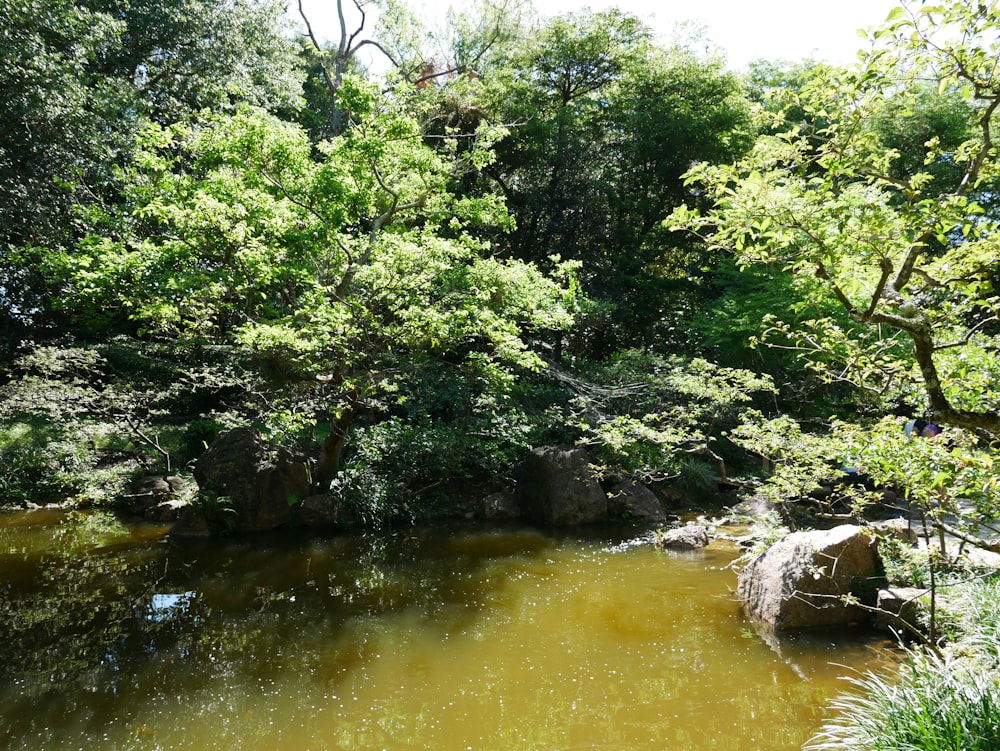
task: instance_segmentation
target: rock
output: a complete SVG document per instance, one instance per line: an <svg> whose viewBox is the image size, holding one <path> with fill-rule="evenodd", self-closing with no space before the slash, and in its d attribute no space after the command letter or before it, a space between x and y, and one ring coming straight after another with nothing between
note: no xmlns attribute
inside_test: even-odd
<svg viewBox="0 0 1000 751"><path fill-rule="evenodd" d="M519 509L523 517L532 522L547 526L568 526L592 523L606 519L608 510L607 497L591 467L591 456L584 448L573 446L547 446L532 449L522 466L516 491Z"/></svg>
<svg viewBox="0 0 1000 751"><path fill-rule="evenodd" d="M654 543L657 548L664 549L698 549L706 547L710 541L708 530L703 524L688 524L687 525L658 533Z"/></svg>
<svg viewBox="0 0 1000 751"><path fill-rule="evenodd" d="M649 488L643 485L629 481L623 481L614 485L608 493L608 516L614 519L625 519L649 522L661 522L665 520L666 516L658 498Z"/></svg>
<svg viewBox="0 0 1000 751"><path fill-rule="evenodd" d="M193 488L189 479L173 475L148 475L141 478L135 483L132 493L126 497L134 501L133 509L135 513L148 516L148 510L163 502L191 495Z"/></svg>
<svg viewBox="0 0 1000 751"><path fill-rule="evenodd" d="M357 516L341 498L328 494L319 494L306 497L299 506L299 515L303 523L308 527L346 529L357 526L359 522Z"/></svg>
<svg viewBox="0 0 1000 751"><path fill-rule="evenodd" d="M308 459L304 456L284 447L264 441L256 430L249 428L239 428L222 433L209 447L195 463L194 475L202 491L208 491L225 500L224 505L234 510L234 529L240 531L266 530L278 527L290 520L295 505L310 494L311 482Z"/></svg>
<svg viewBox="0 0 1000 751"><path fill-rule="evenodd" d="M495 493L486 496L477 503L474 514L478 518L494 521L502 521L515 519L521 516L517 498L513 494Z"/></svg>
<svg viewBox="0 0 1000 751"><path fill-rule="evenodd" d="M759 495L753 495L738 502L731 510L731 516L735 518L751 519L768 515L776 511L776 506L771 500Z"/></svg>
<svg viewBox="0 0 1000 751"><path fill-rule="evenodd" d="M907 519L897 517L872 522L867 525L876 533L879 538L889 538L899 540L911 544L916 544L918 540L916 531Z"/></svg>
<svg viewBox="0 0 1000 751"><path fill-rule="evenodd" d="M974 568L1000 570L1000 554L995 552L973 547L966 549L966 564Z"/></svg>
<svg viewBox="0 0 1000 751"><path fill-rule="evenodd" d="M887 630L892 630L898 633L904 633L911 629L919 629L919 619L918 615L921 607L921 598L929 596L929 590L920 588L902 587L880 589L877 594L877 607L879 611L876 615L876 627Z"/></svg>
<svg viewBox="0 0 1000 751"><path fill-rule="evenodd" d="M190 505L190 501L176 498L162 501L154 506L146 509L143 516L148 520L158 522L170 522L179 520L183 513Z"/></svg>
<svg viewBox="0 0 1000 751"><path fill-rule="evenodd" d="M874 604L874 582L881 568L873 536L854 525L842 525L832 529L792 533L751 561L739 575L738 595L749 615L780 631L822 626L844 625L865 620L867 616L865 609L843 602L843 596L869 591L871 596L861 598L868 605Z"/></svg>
<svg viewBox="0 0 1000 751"><path fill-rule="evenodd" d="M169 534L171 538L205 539L213 536L213 530L207 517L201 510L189 505L180 516L176 523L171 528Z"/></svg>

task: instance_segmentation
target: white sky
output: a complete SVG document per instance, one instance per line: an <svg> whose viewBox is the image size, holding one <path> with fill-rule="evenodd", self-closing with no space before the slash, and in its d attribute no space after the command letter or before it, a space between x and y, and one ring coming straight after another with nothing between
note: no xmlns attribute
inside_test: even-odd
<svg viewBox="0 0 1000 751"><path fill-rule="evenodd" d="M743 69L750 60L759 59L797 61L809 57L837 64L850 64L865 42L857 33L858 29L880 25L900 0L725 0L591 0L587 3L568 0L535 0L536 7L546 16L579 11L588 6L594 10L615 6L646 21L662 41L673 39L678 23L691 22L705 26L708 40L724 53L731 69ZM336 0L303 0L304 7L318 35L333 38L339 33L335 20ZM421 14L433 24L439 22L449 5L461 6L460 2L433 0L411 0L411 7L422 7L434 9ZM291 11L298 20L297 8L293 1ZM353 7L351 0L343 0L345 7Z"/></svg>

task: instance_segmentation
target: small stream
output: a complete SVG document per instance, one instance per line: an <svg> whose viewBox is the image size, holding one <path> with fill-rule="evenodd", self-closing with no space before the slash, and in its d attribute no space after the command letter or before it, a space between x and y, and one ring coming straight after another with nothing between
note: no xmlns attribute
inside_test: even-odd
<svg viewBox="0 0 1000 751"><path fill-rule="evenodd" d="M641 751L648 749L792 751L809 739L827 716L826 702L846 686L839 676L881 663L886 643L866 634L811 634L769 643L752 631L733 596L735 546L716 542L704 551L664 554L622 527L553 533L523 527L439 526L380 535L326 537L290 532L183 544L165 539L165 527L124 525L108 516L35 511L0 515L0 749L108 751L159 749L270 751L328 749L475 751L602 749Z"/></svg>

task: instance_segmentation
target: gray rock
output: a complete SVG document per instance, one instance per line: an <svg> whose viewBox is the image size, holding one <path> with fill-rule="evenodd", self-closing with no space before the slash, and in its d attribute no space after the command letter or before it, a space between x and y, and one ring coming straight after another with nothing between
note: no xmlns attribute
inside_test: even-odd
<svg viewBox="0 0 1000 751"><path fill-rule="evenodd" d="M908 628L919 629L919 614L921 606L921 599L929 596L929 590L920 588L899 587L878 590L877 601L876 627L901 633L907 632Z"/></svg>
<svg viewBox="0 0 1000 751"><path fill-rule="evenodd" d="M188 506L170 529L169 536L173 538L190 539L206 539L213 536L212 527L206 515L201 511L193 506Z"/></svg>
<svg viewBox="0 0 1000 751"><path fill-rule="evenodd" d="M179 520L181 516L190 505L189 501L176 498L162 501L151 507L146 509L144 516L147 520L159 522L169 522Z"/></svg>
<svg viewBox="0 0 1000 751"><path fill-rule="evenodd" d="M195 463L194 475L201 489L227 499L224 504L235 512L234 529L244 531L273 529L287 522L292 516L294 506L310 494L311 481L308 461L306 457L287 448L264 441L257 431L249 428L239 428L222 433Z"/></svg>
<svg viewBox="0 0 1000 751"><path fill-rule="evenodd" d="M649 488L643 485L629 481L616 483L608 493L608 516L614 519L626 519L650 522L661 522L665 520L666 515L658 498Z"/></svg>
<svg viewBox="0 0 1000 751"><path fill-rule="evenodd" d="M520 510L517 498L513 494L495 493L482 498L476 505L474 515L479 518L494 521L501 521L517 519L520 515Z"/></svg>
<svg viewBox="0 0 1000 751"><path fill-rule="evenodd" d="M570 526L597 522L607 519L608 505L607 497L591 467L591 456L584 448L573 446L546 446L532 449L521 468L516 494L521 515L531 522L547 526Z"/></svg>
<svg viewBox="0 0 1000 751"><path fill-rule="evenodd" d="M341 498L327 494L319 494L306 497L299 506L299 514L302 521L306 526L320 528L348 529L358 525L357 515L344 502Z"/></svg>
<svg viewBox="0 0 1000 751"><path fill-rule="evenodd" d="M688 524L681 527L670 529L658 534L655 541L655 546L661 549L698 549L706 547L710 541L708 530L704 525L696 524Z"/></svg>
<svg viewBox="0 0 1000 751"><path fill-rule="evenodd" d="M188 496L193 495L193 483L188 479L173 475L148 475L141 478L137 481L131 494L125 497L133 501L133 509L135 513L145 515L148 519L150 509L165 501L169 501Z"/></svg>
<svg viewBox="0 0 1000 751"><path fill-rule="evenodd" d="M874 604L874 582L880 568L874 537L855 525L842 525L829 530L798 532L789 535L755 558L739 574L738 595L749 615L777 630L792 630L820 626L844 625L865 620L868 616L864 609L844 601L844 596L871 591L869 605Z"/></svg>

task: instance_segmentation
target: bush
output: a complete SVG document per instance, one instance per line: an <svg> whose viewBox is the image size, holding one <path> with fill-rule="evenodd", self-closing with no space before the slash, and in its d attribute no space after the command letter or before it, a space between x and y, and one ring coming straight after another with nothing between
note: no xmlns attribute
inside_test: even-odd
<svg viewBox="0 0 1000 751"><path fill-rule="evenodd" d="M899 672L898 681L891 681L870 673L851 680L858 692L835 700L832 708L840 713L839 717L826 725L821 733L805 748L809 751L995 751L1000 747L1000 684L994 673L973 662L942 657L931 653L913 652Z"/></svg>
<svg viewBox="0 0 1000 751"><path fill-rule="evenodd" d="M198 458L216 438L224 427L217 419L196 419L187 424L182 435L181 446L185 461Z"/></svg>
<svg viewBox="0 0 1000 751"><path fill-rule="evenodd" d="M61 504L66 502L108 504L115 502L123 492L136 468L136 462L126 453L113 448L104 451L100 450L112 437L109 426L94 422L74 423L71 429L62 429L38 419L30 421L16 421L0 431L0 505Z"/></svg>

